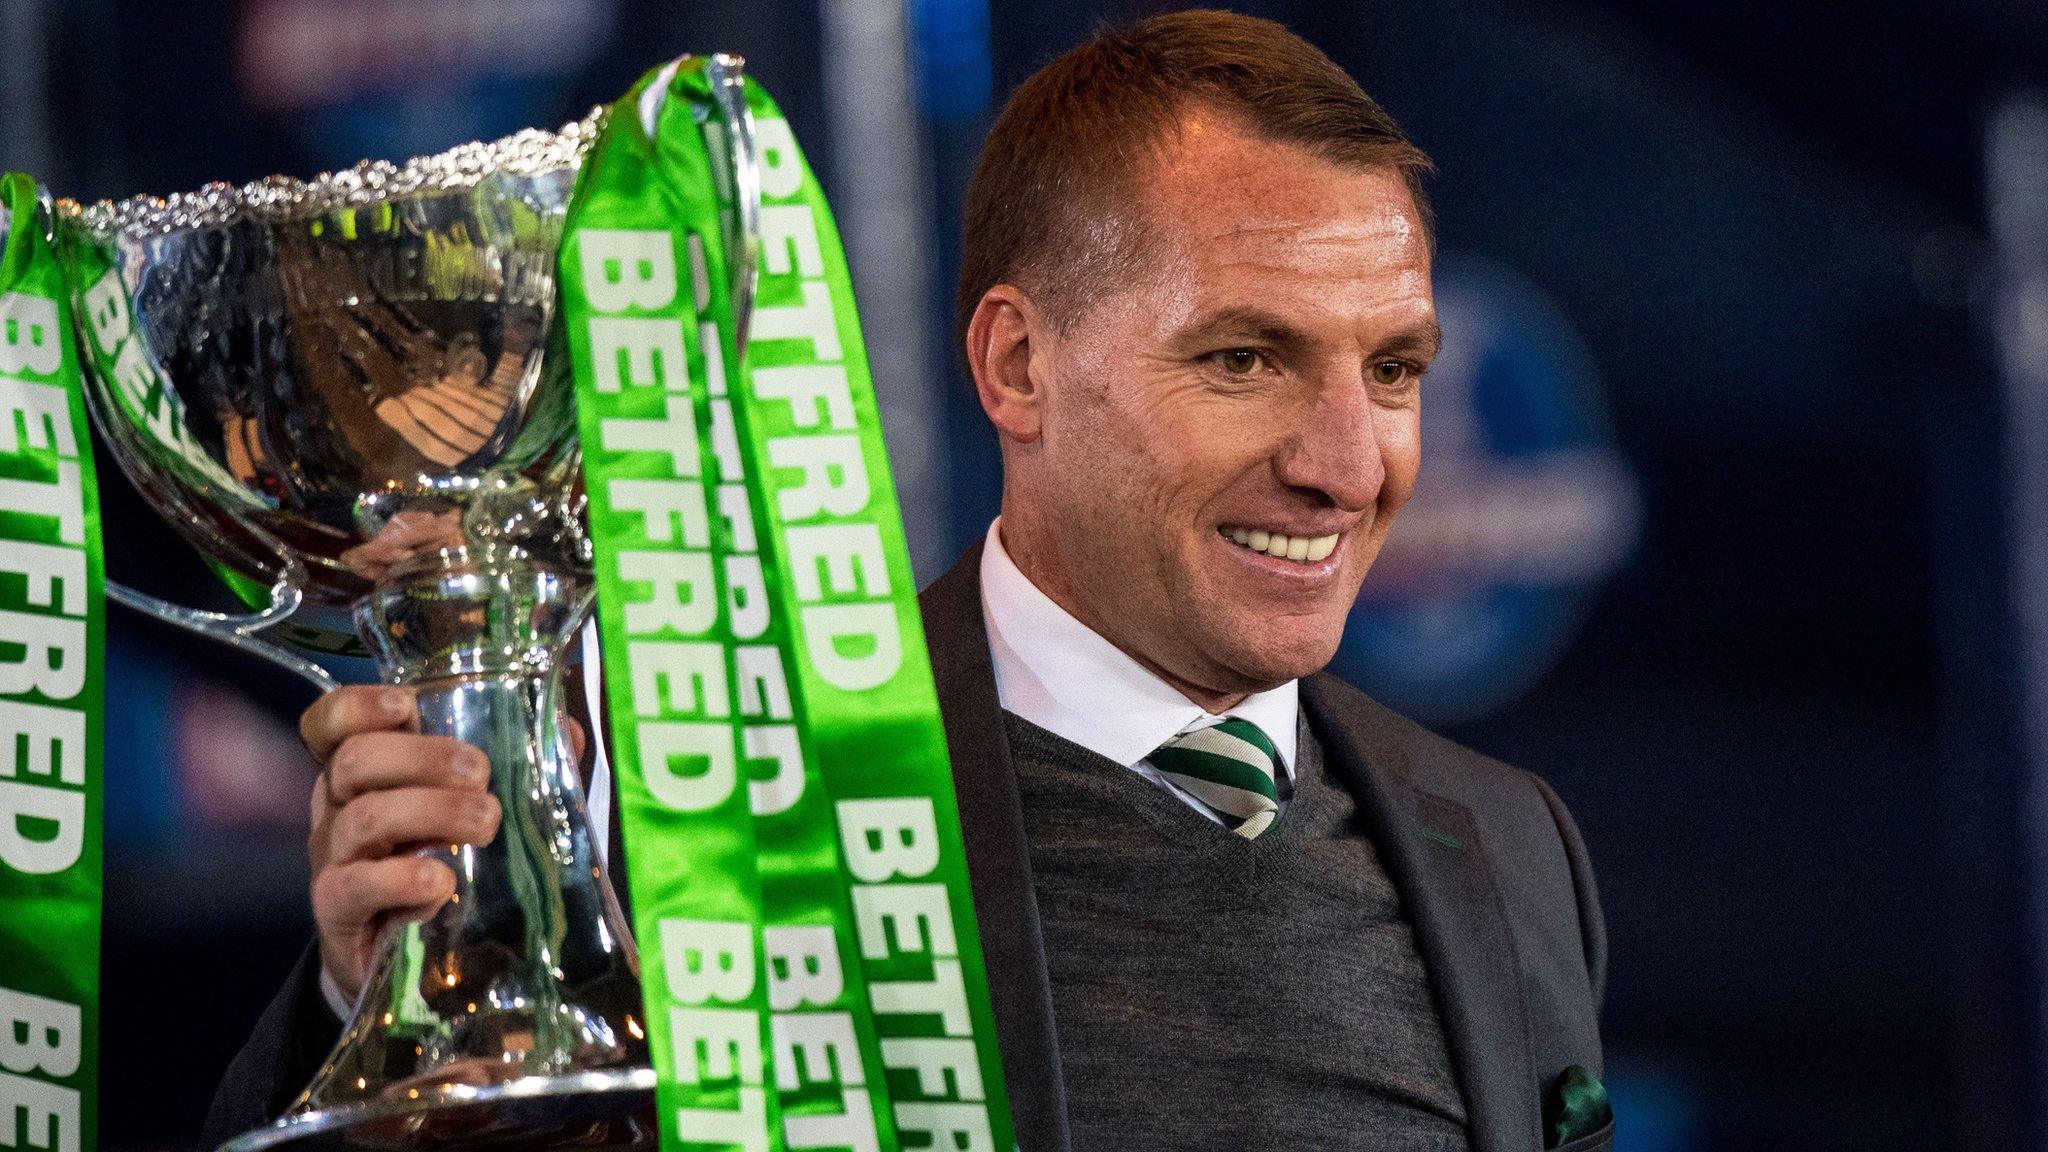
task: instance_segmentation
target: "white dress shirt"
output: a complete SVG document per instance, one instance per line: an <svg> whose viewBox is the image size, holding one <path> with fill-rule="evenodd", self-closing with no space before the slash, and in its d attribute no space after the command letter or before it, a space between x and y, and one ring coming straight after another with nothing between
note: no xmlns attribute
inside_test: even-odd
<svg viewBox="0 0 2048 1152"><path fill-rule="evenodd" d="M1150 753L1176 735L1211 726L1232 715L1257 724L1277 749L1284 770L1278 784L1282 810L1291 787L1297 748L1299 705L1298 680L1250 696L1221 715L1212 715L1056 604L1019 570L1001 542L999 519L988 531L980 563L981 593L999 701L1003 708L1044 729L1126 767L1167 790L1212 820L1223 821L1207 806L1171 782L1146 759Z"/></svg>

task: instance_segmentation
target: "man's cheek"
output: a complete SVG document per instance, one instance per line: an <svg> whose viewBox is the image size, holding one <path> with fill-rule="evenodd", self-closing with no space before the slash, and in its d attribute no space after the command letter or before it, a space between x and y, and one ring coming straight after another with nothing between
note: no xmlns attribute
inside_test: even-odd
<svg viewBox="0 0 2048 1152"><path fill-rule="evenodd" d="M1388 535L1393 517L1390 511L1386 516L1378 518L1366 532L1360 534L1352 544L1347 574L1346 607L1357 596Z"/></svg>
<svg viewBox="0 0 2048 1152"><path fill-rule="evenodd" d="M1397 510L1412 494L1419 476L1423 455L1419 413L1410 411L1382 438L1380 446L1385 475L1383 482L1382 506Z"/></svg>

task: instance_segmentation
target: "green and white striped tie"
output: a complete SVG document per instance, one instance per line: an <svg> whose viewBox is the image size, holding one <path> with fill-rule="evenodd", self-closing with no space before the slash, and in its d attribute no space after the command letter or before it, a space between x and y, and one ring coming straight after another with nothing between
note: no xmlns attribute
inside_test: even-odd
<svg viewBox="0 0 2048 1152"><path fill-rule="evenodd" d="M1149 761L1165 778L1211 809L1227 828L1248 839L1254 838L1272 824L1278 813L1276 775L1279 770L1279 754L1269 738L1254 723L1232 716L1215 725L1176 736L1151 754Z"/></svg>

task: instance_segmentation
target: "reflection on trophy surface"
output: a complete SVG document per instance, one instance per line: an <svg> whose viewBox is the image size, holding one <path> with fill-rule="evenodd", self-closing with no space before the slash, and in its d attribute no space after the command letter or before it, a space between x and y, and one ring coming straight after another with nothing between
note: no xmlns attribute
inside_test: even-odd
<svg viewBox="0 0 2048 1152"><path fill-rule="evenodd" d="M387 681L418 686L421 731L464 739L488 752L504 824L493 843L425 848L456 871L456 895L421 921L391 927L340 1044L282 1121L230 1145L245 1150L295 1142L343 1146L621 1147L652 1144L651 1087L633 943L589 836L575 762L558 716L560 653L587 615L591 588L568 357L545 355L553 320L555 257L578 164L597 128L595 117L555 133L531 132L404 165L368 165L309 184L280 179L171 199L61 208L57 230L74 270L90 407L124 472L193 543L239 575L274 588L274 606L349 614ZM714 58L731 82L716 87L737 102L737 60Z"/></svg>

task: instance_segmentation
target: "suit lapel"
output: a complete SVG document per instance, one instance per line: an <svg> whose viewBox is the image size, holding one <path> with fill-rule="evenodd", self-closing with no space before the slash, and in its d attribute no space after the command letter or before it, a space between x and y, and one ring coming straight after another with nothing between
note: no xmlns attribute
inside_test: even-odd
<svg viewBox="0 0 2048 1152"><path fill-rule="evenodd" d="M1413 786L1407 750L1390 738L1351 688L1320 674L1302 681L1303 703L1328 764L1357 798L1360 817L1407 909L1442 1012L1448 1045L1467 1101L1472 1142L1476 1152L1522 1152L1541 1147L1539 1109L1519 967L1499 892L1479 830L1465 806Z"/></svg>
<svg viewBox="0 0 2048 1152"><path fill-rule="evenodd" d="M977 542L951 569L920 596L920 603L947 737L978 924L998 1027L998 1040L1018 1144L1024 1152L1068 1152L1066 1108L1039 917L1022 820L983 619L979 583L981 544Z"/></svg>

